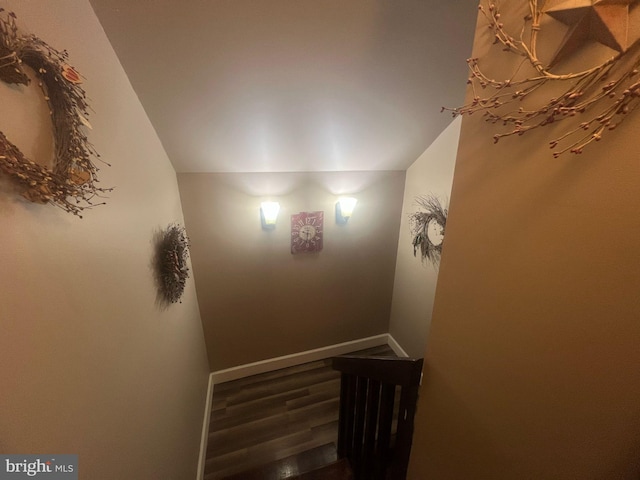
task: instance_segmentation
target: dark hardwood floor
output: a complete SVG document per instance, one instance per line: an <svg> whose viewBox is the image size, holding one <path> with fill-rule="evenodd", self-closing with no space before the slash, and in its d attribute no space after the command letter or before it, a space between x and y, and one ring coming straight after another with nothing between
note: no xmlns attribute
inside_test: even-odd
<svg viewBox="0 0 640 480"><path fill-rule="evenodd" d="M331 360L327 359L223 383L214 386L204 480L216 480L247 471L277 460L287 459L283 463L292 476L303 472L307 464L328 463L335 459L339 402L340 374L331 368ZM387 345L353 353L371 355L395 355ZM317 458L295 456L311 449ZM233 479L250 478L262 478L258 476L234 476ZM276 478L286 478L282 472Z"/></svg>

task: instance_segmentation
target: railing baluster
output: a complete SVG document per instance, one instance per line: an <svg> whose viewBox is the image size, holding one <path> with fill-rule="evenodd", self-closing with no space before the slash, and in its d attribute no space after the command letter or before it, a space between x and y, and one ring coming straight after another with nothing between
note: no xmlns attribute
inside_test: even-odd
<svg viewBox="0 0 640 480"><path fill-rule="evenodd" d="M392 478L397 479L405 479L407 472L412 442L414 426L414 419L418 395L418 391L419 385L411 386L403 386L401 392L397 426L396 433L396 440L394 448L394 456L391 463Z"/></svg>
<svg viewBox="0 0 640 480"><path fill-rule="evenodd" d="M363 440L365 419L366 407L366 399L368 384L368 379L361 377L357 377L354 429L353 434L354 435L353 442L354 446L353 463L354 473L357 478L362 478L362 460L364 455L363 446Z"/></svg>
<svg viewBox="0 0 640 480"><path fill-rule="evenodd" d="M333 358L333 368L342 372L338 449L338 456L350 459L354 473L354 478L358 480L384 480L388 476L394 480L405 480L412 440L414 416L423 359L402 359L386 357L367 357L343 356ZM391 442L396 385L401 388L400 403L400 416L398 420L395 445L392 452Z"/></svg>
<svg viewBox="0 0 640 480"><path fill-rule="evenodd" d="M379 415L378 440L376 452L376 456L380 459L381 466L379 474L379 478L383 478L386 470L386 466L390 460L390 453L391 436L395 396L395 386L390 384L383 384L381 395L381 402Z"/></svg>
<svg viewBox="0 0 640 480"><path fill-rule="evenodd" d="M363 473L365 478L374 478L373 473L376 469L375 467L376 461L375 451L377 432L377 422L380 399L380 382L373 380L369 380L366 404L366 419L364 433L363 448L364 454L362 459L363 467Z"/></svg>
<svg viewBox="0 0 640 480"><path fill-rule="evenodd" d="M349 458L353 456L354 450L354 429L356 398L356 376L343 373L341 376L341 394L339 420L339 433L337 451L338 458Z"/></svg>

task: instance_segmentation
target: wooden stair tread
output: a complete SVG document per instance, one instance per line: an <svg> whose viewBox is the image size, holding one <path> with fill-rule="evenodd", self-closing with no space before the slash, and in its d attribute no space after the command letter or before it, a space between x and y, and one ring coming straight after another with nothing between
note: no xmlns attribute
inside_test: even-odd
<svg viewBox="0 0 640 480"><path fill-rule="evenodd" d="M330 443L278 460L274 461L262 466L232 475L226 477L222 480L277 480L302 479L307 480L307 477L302 476L308 472L328 466L332 466L337 460L336 448L334 443ZM308 477L310 479L323 478L321 477ZM338 480L341 480L343 477L334 477ZM344 477L346 479L352 478L350 477Z"/></svg>
<svg viewBox="0 0 640 480"><path fill-rule="evenodd" d="M349 462L345 459L341 459L334 463L318 469L292 477L288 480L353 480L353 474Z"/></svg>

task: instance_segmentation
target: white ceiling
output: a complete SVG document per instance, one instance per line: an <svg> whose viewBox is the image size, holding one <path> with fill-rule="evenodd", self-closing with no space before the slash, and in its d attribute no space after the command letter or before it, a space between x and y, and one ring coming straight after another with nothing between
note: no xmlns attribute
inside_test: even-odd
<svg viewBox="0 0 640 480"><path fill-rule="evenodd" d="M177 172L247 172L405 170L451 121L451 115L439 112L442 106L457 106L463 101L467 75L466 58L470 55L477 14L477 0L90 0L98 17Z"/></svg>

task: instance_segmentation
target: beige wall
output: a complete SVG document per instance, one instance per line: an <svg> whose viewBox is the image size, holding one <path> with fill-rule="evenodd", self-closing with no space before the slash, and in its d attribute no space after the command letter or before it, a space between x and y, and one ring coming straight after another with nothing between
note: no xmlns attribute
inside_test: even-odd
<svg viewBox="0 0 640 480"><path fill-rule="evenodd" d="M0 193L0 385L0 453L79 453L80 479L176 479L195 478L208 370L194 283L189 280L182 303L163 310L157 304L151 265L153 234L170 222L183 220L175 174L87 0L58 0L50 3L37 0L1 1L0 6L16 12L20 26L56 47L69 50L72 62L86 78L84 86L94 109L90 139L110 167L101 168L102 186L116 186L106 205L88 211L82 221L53 206L29 204L13 193L4 180ZM27 154L46 154L47 108L39 108L29 94L38 87L13 88L0 84L0 128Z"/></svg>
<svg viewBox="0 0 640 480"><path fill-rule="evenodd" d="M430 325L439 265L434 266L430 261L421 262L420 255L414 257L409 220L410 214L420 210L416 203L416 197L423 195L436 195L441 201L443 207L447 208L453 177L453 173L460 131L461 119L456 119L451 124L407 170L398 246L394 286L389 332L410 357L423 357Z"/></svg>
<svg viewBox="0 0 640 480"><path fill-rule="evenodd" d="M463 119L444 254L442 260L427 351L424 387L421 396L409 479L579 479L636 480L640 471L640 271L640 188L638 135L640 116L636 110L625 123L579 155L553 159L546 143L561 130L550 127L492 145L493 130L476 115ZM486 25L478 30L474 55L486 59Z"/></svg>
<svg viewBox="0 0 640 480"><path fill-rule="evenodd" d="M191 242L194 268L211 369L218 370L388 332L388 328L405 172L382 172L235 174L179 174L178 179ZM320 253L291 255L290 250L290 217L294 212L324 210L324 248ZM345 226L335 224L334 205L340 193L354 194L359 201L353 216ZM259 208L260 202L270 198L279 200L281 209L276 229L268 232L261 229Z"/></svg>

